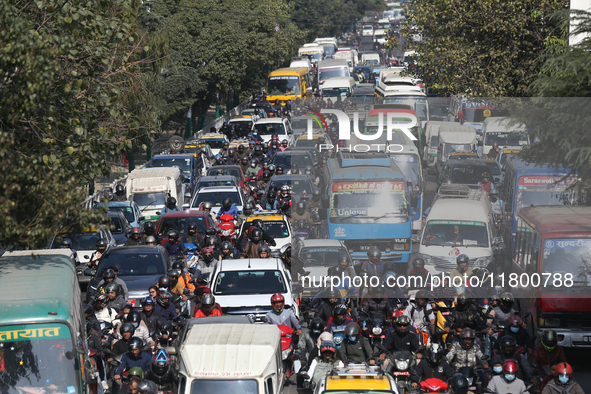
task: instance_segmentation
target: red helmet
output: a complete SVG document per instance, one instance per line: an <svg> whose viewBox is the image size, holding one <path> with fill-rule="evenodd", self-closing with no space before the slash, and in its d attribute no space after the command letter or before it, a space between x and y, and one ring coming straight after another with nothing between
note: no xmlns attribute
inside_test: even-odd
<svg viewBox="0 0 591 394"><path fill-rule="evenodd" d="M516 361L512 359L509 359L504 362L503 367L503 373L510 374L516 374L518 371L518 365Z"/></svg>
<svg viewBox="0 0 591 394"><path fill-rule="evenodd" d="M336 352L336 347L333 341L327 340L328 341L323 341L320 346L320 353L328 352L332 352L334 355Z"/></svg>
<svg viewBox="0 0 591 394"><path fill-rule="evenodd" d="M572 378L572 374L573 372L572 368L569 364L565 362L560 362L562 363L557 364L556 368L557 374L555 380L560 383L564 383L559 381L560 377L568 377L568 382Z"/></svg>
<svg viewBox="0 0 591 394"><path fill-rule="evenodd" d="M516 315L514 315L510 317L508 321L509 325L510 326L517 327L521 327L523 323L522 318Z"/></svg>
<svg viewBox="0 0 591 394"><path fill-rule="evenodd" d="M283 311L285 301L284 296L278 293L275 293L271 298L271 303L275 311L279 313ZM279 308L274 305L277 303L281 303L281 305Z"/></svg>

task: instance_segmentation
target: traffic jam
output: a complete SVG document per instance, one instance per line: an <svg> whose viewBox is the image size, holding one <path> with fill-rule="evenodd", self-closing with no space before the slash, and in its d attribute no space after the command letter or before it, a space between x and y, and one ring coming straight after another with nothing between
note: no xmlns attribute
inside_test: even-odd
<svg viewBox="0 0 591 394"><path fill-rule="evenodd" d="M271 72L263 89L240 106L240 113L187 139L172 137L164 150L85 201L86 208L106 211L106 222L76 233L64 228L42 250L6 251L0 258L3 306L0 334L0 385L2 392L24 394L67 393L153 394L274 393L472 393L523 394L584 393L572 351L591 346L591 227L591 211L571 187L578 180L568 169L525 161L519 153L533 143L526 124L514 121L510 109L452 93L440 98L422 81L412 76L414 51L394 55L383 46L391 33L397 32L405 18L401 3L388 3L387 10L358 22L355 31L338 38L319 38L300 47L288 66ZM412 40L425 39L417 32Z"/></svg>

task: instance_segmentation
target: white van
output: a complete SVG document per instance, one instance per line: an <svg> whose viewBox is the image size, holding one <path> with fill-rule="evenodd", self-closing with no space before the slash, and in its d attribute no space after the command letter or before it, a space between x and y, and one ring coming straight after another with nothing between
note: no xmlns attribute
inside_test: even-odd
<svg viewBox="0 0 591 394"><path fill-rule="evenodd" d="M486 155L492 148L496 142L500 148L509 147L521 147L529 145L529 138L526 127L523 123L515 123L510 117L487 117L483 123L483 132L484 136L483 147L483 155Z"/></svg>
<svg viewBox="0 0 591 394"><path fill-rule="evenodd" d="M373 36L373 32L374 30L372 25L364 25L362 28L362 36Z"/></svg>
<svg viewBox="0 0 591 394"><path fill-rule="evenodd" d="M492 259L492 247L497 234L493 211L486 192L482 189L472 189L464 185L452 185L444 184L437 195L426 220L426 224L419 244L418 257L425 259L425 268L433 275L443 272L448 274L457 267L456 261L457 255L464 254L469 255L470 261L469 265L472 269L486 266Z"/></svg>
<svg viewBox="0 0 591 394"><path fill-rule="evenodd" d="M292 58L292 60L289 67L292 68L308 68L309 71L312 71L313 67L311 62L310 61L307 57L295 57L297 58Z"/></svg>
<svg viewBox="0 0 591 394"><path fill-rule="evenodd" d="M323 82L331 78L340 77L351 77L347 60L337 59L328 59L318 63L318 78L319 86L321 86Z"/></svg>
<svg viewBox="0 0 591 394"><path fill-rule="evenodd" d="M376 42L381 45L385 44L387 40L385 33L385 29L375 29L374 32L373 38L373 42L376 43Z"/></svg>
<svg viewBox="0 0 591 394"><path fill-rule="evenodd" d="M337 97L341 97L342 102L343 101L352 94L353 90L356 85L354 78L350 77L338 77L334 78L331 78L327 80L322 84L321 89L321 96L325 102L330 97L332 102L336 101Z"/></svg>
<svg viewBox="0 0 591 394"><path fill-rule="evenodd" d="M437 175L442 170L444 165L447 161L449 156L452 152L477 152L477 144L476 131L473 126L460 125L459 123L453 123L449 122L439 126L439 134L437 154Z"/></svg>
<svg viewBox="0 0 591 394"><path fill-rule="evenodd" d="M386 74L380 78L376 85L375 89L378 96L383 97L387 96L387 92L391 91L406 90L413 90L410 88L418 88L418 92L421 89L416 86L413 78L409 77L403 77L396 73L397 70L394 69L392 73Z"/></svg>
<svg viewBox="0 0 591 394"><path fill-rule="evenodd" d="M127 178L126 187L127 200L135 202L147 221L153 221L158 220L161 214L161 210L165 207L167 198L174 197L177 201L177 205L182 205L186 197L191 198L190 194L185 195L185 187L184 178L181 171L178 167L160 167L156 168L146 168L133 170Z"/></svg>
<svg viewBox="0 0 591 394"><path fill-rule="evenodd" d="M347 61L349 66L349 71L352 73L355 66L356 68L358 61L357 55L358 57L357 51L355 50L348 49L344 50L340 49L333 55L333 59L339 59Z"/></svg>
<svg viewBox="0 0 591 394"><path fill-rule="evenodd" d="M305 44L304 46L298 49L298 57L310 57L313 64L314 64L324 59L324 48L318 45L310 46L305 46L309 44Z"/></svg>
<svg viewBox="0 0 591 394"><path fill-rule="evenodd" d="M285 372L283 366L281 342L281 332L276 325L266 325L214 323L210 324L192 324L178 352L180 356L180 375L179 394L204 393L230 393L279 394L283 392ZM175 348L166 348L170 353L176 354Z"/></svg>
<svg viewBox="0 0 591 394"><path fill-rule="evenodd" d="M423 160L427 167L435 167L437 160L437 153L439 138L439 129L441 125L447 124L450 122L436 121L429 121L426 123L425 140L425 145L423 153Z"/></svg>
<svg viewBox="0 0 591 394"><path fill-rule="evenodd" d="M379 54L377 53L363 53L362 56L362 63L369 63L375 65L379 64L381 60Z"/></svg>

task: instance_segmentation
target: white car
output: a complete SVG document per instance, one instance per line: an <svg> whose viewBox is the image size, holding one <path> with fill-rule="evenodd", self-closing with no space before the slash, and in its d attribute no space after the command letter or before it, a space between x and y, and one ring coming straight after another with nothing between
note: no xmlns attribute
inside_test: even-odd
<svg viewBox="0 0 591 394"><path fill-rule="evenodd" d="M362 36L368 36L373 37L374 30L372 25L364 25L362 28Z"/></svg>
<svg viewBox="0 0 591 394"><path fill-rule="evenodd" d="M285 299L285 306L290 308L299 317L299 308L297 302L297 295L293 294L292 287L291 274L280 259L274 258L267 259L232 259L219 261L211 277L210 286L217 302L221 307L224 313L228 315L244 315L248 316L257 323L262 323L266 314L272 310L271 300L272 294L281 293Z"/></svg>
<svg viewBox="0 0 591 394"><path fill-rule="evenodd" d="M263 118L265 119L260 119L253 124L252 128L253 132L256 130L261 138L266 142L271 141L273 135L277 134L280 142L286 138L291 146L293 132L291 126L291 124L289 120L285 118Z"/></svg>
<svg viewBox="0 0 591 394"><path fill-rule="evenodd" d="M212 212L217 215L218 211L221 209L222 203L225 198L230 198L233 203L241 212L245 199L241 189L234 186L213 186L211 187L205 187L197 191L190 205L193 208L198 208L201 202L210 202L212 205Z"/></svg>

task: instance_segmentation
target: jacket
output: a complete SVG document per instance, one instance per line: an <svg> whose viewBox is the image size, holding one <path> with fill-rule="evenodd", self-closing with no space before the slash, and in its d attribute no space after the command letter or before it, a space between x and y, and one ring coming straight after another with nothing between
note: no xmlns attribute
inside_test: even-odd
<svg viewBox="0 0 591 394"><path fill-rule="evenodd" d="M186 253L186 249L183 243L179 241L175 242L174 244L170 244L169 240L163 246L168 252L171 256L179 256L182 254Z"/></svg>
<svg viewBox="0 0 591 394"><path fill-rule="evenodd" d="M383 319L387 319L392 316L393 312L394 312L391 304L386 297L378 300L374 298L366 298L361 307L369 316L373 318L378 317Z"/></svg>
<svg viewBox="0 0 591 394"><path fill-rule="evenodd" d="M126 301L129 297L129 292L127 287L124 281L117 277L114 280L115 283L119 284L123 293L122 296ZM96 293L100 294L104 293L104 288L106 284L104 280L105 279L101 279L97 286L93 290L92 288L90 289L95 291L92 293ZM91 293L89 293L91 292L87 293L87 298L89 301Z"/></svg>
<svg viewBox="0 0 591 394"><path fill-rule="evenodd" d="M267 324L281 325L285 325L293 329L297 330L301 330L301 326L298 319L292 311L288 309L283 309L280 313L276 313L274 310L267 313L266 316L267 320Z"/></svg>
<svg viewBox="0 0 591 394"><path fill-rule="evenodd" d="M221 207L217 214L217 219L219 220L220 217L225 214L229 214L236 218L237 217L239 216L239 212L238 208L234 205L232 205L229 210L226 211L224 208L225 207Z"/></svg>
<svg viewBox="0 0 591 394"><path fill-rule="evenodd" d="M436 378L444 381L445 382L449 381L454 375L453 368L449 365L445 359L441 360L438 366L434 367L425 359L421 359L417 366L415 371L417 375L411 375L411 381L417 383L420 381L423 381L430 378Z"/></svg>
<svg viewBox="0 0 591 394"><path fill-rule="evenodd" d="M414 333L408 332L403 336L400 336L396 331L392 331L386 338L383 344L378 344L377 346L381 353L386 354L390 354L396 351L408 351L412 353L416 353L418 351L419 347L418 337Z"/></svg>
<svg viewBox="0 0 591 394"><path fill-rule="evenodd" d="M128 352L122 356L121 362L115 373L117 375L121 375L123 371L128 370L133 367L140 367L144 372L148 370L153 362L152 355L146 352L141 352L139 359L132 359Z"/></svg>
<svg viewBox="0 0 591 394"><path fill-rule="evenodd" d="M319 317L320 318L325 322L326 322L332 317L332 313L334 306L338 304L338 300L336 304L329 304L331 303L327 300L323 300L321 304L319 306L316 313L315 317Z"/></svg>
<svg viewBox="0 0 591 394"><path fill-rule="evenodd" d="M302 365L306 365L309 356L316 346L316 340L311 337L310 331L307 331L301 335L298 342L297 347L297 353L302 364Z"/></svg>
<svg viewBox="0 0 591 394"><path fill-rule="evenodd" d="M246 244L244 248L244 254L245 254L247 258L259 258L258 249L259 247L263 245L267 245L268 246L265 241L261 240L259 243L255 243L249 240Z"/></svg>
<svg viewBox="0 0 591 394"><path fill-rule="evenodd" d="M177 316L177 312L175 307L173 303L171 302L166 309L163 307L158 303L156 303L154 312L160 314L161 318L162 317L163 321L169 320Z"/></svg>
<svg viewBox="0 0 591 394"><path fill-rule="evenodd" d="M517 378L513 381L508 383L501 375L497 375L492 377L487 387L494 392L500 394L523 394L527 393L525 384L521 379Z"/></svg>
<svg viewBox="0 0 591 394"><path fill-rule="evenodd" d="M480 348L475 344L469 349L464 349L459 342L455 342L450 350L446 356L447 362L454 367L456 371L461 368L466 366L471 367L481 364L481 358L483 354Z"/></svg>
<svg viewBox="0 0 591 394"><path fill-rule="evenodd" d="M532 358L532 362L537 364L541 370L545 366L549 366L552 361L563 362L567 362L565 354L563 348L560 346L556 346L552 352L547 352L544 348L542 344L535 346L533 351Z"/></svg>
<svg viewBox="0 0 591 394"><path fill-rule="evenodd" d="M323 377L332 370L334 366L340 367L344 366L342 362L337 359L331 362L327 362L322 359L322 357L316 357L312 362L308 371L308 375L311 376L311 380L316 387Z"/></svg>
<svg viewBox="0 0 591 394"><path fill-rule="evenodd" d="M211 317L215 317L223 315L222 311L216 307L215 308L214 307L208 315L202 308L196 308L194 314L193 318Z"/></svg>
<svg viewBox="0 0 591 394"><path fill-rule="evenodd" d="M155 307L149 315L144 311L141 311L140 314L142 320L146 325L150 333L155 333L161 331L164 325L162 318L159 313L156 312Z"/></svg>
<svg viewBox="0 0 591 394"><path fill-rule="evenodd" d="M410 302L408 306L404 310L403 314L409 317L411 321L411 325L415 325L422 326L425 324L424 318L426 312L428 320L434 320L435 316L431 308L427 306L420 308L414 302Z"/></svg>
<svg viewBox="0 0 591 394"><path fill-rule="evenodd" d="M356 342L350 342L347 338L342 343L341 352L344 356L347 363L355 362L356 363L364 363L368 361L373 355L373 351L368 341L365 337L360 336Z"/></svg>
<svg viewBox="0 0 591 394"><path fill-rule="evenodd" d="M559 384L552 380L546 384L546 385L540 394L585 394L581 387L576 381L572 380L566 385Z"/></svg>

